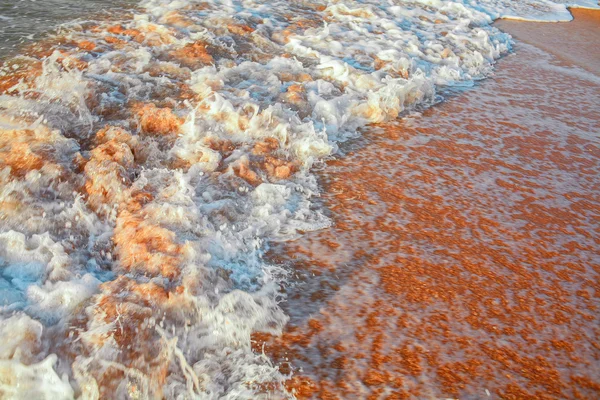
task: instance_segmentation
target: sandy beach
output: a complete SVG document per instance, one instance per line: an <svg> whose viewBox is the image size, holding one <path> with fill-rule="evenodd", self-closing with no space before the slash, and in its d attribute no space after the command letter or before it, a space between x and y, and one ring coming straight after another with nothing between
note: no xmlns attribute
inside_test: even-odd
<svg viewBox="0 0 600 400"><path fill-rule="evenodd" d="M325 193L323 200L335 222L334 226L272 249L272 259L292 266L300 283L287 289L290 301L284 306L292 318L282 338L255 335L256 345L280 363L283 371L295 371L289 386L299 398L341 399L346 398L391 399L425 398L508 399L596 398L600 396L599 283L600 265L600 146L599 133L600 76L591 74L598 71L600 12L574 10L575 22L555 24L497 21L496 25L516 36L515 53L499 61L494 77L468 89L450 94L442 104L400 121L368 129L364 138L343 146L344 157L331 161L319 177Z"/></svg>
<svg viewBox="0 0 600 400"><path fill-rule="evenodd" d="M500 29L510 33L517 41L529 43L563 60L568 64L577 65L600 76L600 52L596 45L600 36L600 25L599 14L597 10L580 9L575 8L570 10L575 20L568 23L542 23L532 22L524 23L520 21L508 20L497 20L494 25Z"/></svg>
<svg viewBox="0 0 600 400"><path fill-rule="evenodd" d="M389 2L374 0L313 1L257 0L22 1L17 5L0 0L0 381L0 399L216 399L220 400L339 399L539 399L600 397L600 276L600 118L599 33L597 12L574 11L575 22L542 24L493 20L501 16L538 21L569 21L568 5L595 6L594 0L506 0Z"/></svg>

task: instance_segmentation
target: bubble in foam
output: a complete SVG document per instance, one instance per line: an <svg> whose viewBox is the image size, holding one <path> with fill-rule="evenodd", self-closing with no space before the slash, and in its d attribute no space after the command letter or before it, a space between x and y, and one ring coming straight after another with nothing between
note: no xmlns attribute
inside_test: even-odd
<svg viewBox="0 0 600 400"><path fill-rule="evenodd" d="M55 371L54 366L57 361L57 355L51 355L42 361L28 365L23 364L17 360L0 360L0 392L3 398L10 399L35 398L40 399L61 399L68 400L74 398L74 392L70 385L66 375L60 377Z"/></svg>

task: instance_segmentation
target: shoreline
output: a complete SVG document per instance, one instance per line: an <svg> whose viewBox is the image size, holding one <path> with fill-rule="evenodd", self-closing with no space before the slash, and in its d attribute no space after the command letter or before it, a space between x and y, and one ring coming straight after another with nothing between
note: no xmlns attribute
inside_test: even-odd
<svg viewBox="0 0 600 400"><path fill-rule="evenodd" d="M597 199L588 199L579 175L593 175L596 146L580 126L596 124L593 111L574 121L564 115L575 104L587 110L595 83L568 89L567 82L588 82L588 76L566 69L527 47L525 69L512 57L503 62L517 78L499 72L511 89L488 80L480 85L516 97L504 103L477 88L409 119L368 127L365 137L340 146L356 148L348 156L331 162L325 194L338 224L332 229L309 234L289 246L316 245L307 252L298 247L297 255L320 265L304 281L319 287L291 299L298 307L280 310L280 287L298 282L262 259L265 244L294 238L329 225L311 196L318 191L314 166L366 123L393 119L405 108L434 101L434 86L486 76L495 60L510 49L509 37L496 30L463 25L466 11L474 23L488 24L488 16L473 8L447 10L431 5L408 9L391 5L357 3L353 9L337 4L282 3L282 9L253 18L264 4L248 3L224 11L220 5L191 3L172 10L169 2L156 1L139 15L84 23L38 43L0 70L0 140L0 169L4 180L0 240L3 328L14 340L0 350L10 362L3 369L20 395L46 382L63 380L63 393L142 397L176 397L180 394L253 397L264 395L287 397L283 384L291 368L278 370L260 350L250 348L252 331L279 332L290 316L293 321L283 338L305 347L305 338L288 334L305 321L315 341L324 335L324 344L295 354L305 363L323 356L327 362L316 369L340 383L336 390L357 396L417 393L433 394L435 389L417 387L432 368L451 394L464 389L472 375L493 379L494 373L478 364L479 353L448 367L446 358L467 354L469 336L474 329L494 329L494 325L474 326L461 306L475 307L486 294L469 285L479 298L465 296L464 304L446 304L456 321L472 324L471 331L452 332L453 322L435 317L412 330L411 321L388 317L404 305L417 320L453 297L443 290L465 291L434 259L486 256L506 273L538 279L555 302L547 280L511 263L509 240L526 247L511 225L491 239L495 220L471 227L473 214L461 214L471 203L484 202L492 213L502 211L519 220L545 225L536 214L556 207L534 183L550 179L539 153L561 168L557 180L582 189L583 194L560 191L561 200L587 216ZM552 134L547 139L528 123L497 122L507 131L521 129L533 137L494 138L494 117L512 110L516 119L529 109L516 107L523 101L570 132L566 142ZM412 335L420 340L446 332L464 346L420 353L412 343L396 348L387 332ZM312 318L333 292L342 310L340 323ZM540 195L539 201L509 210L493 196L514 189L513 196ZM562 234L578 236L565 250L574 258L592 238L563 225ZM516 182L530 173L514 160L530 157L537 171L524 195ZM567 96L557 104L530 96L547 91L544 78ZM328 342L332 338L351 334L353 329L357 343ZM534 360L512 357L535 376ZM527 332L503 331L512 340L526 340ZM591 391L585 374L576 370L583 391ZM487 270L467 258L468 273ZM565 154L576 154L576 169L564 162ZM543 324L551 311L537 303ZM403 14L403 29L387 29ZM486 390L519 393L521 386ZM495 157L499 146L510 154L507 160ZM435 127L435 116L453 123ZM343 355L330 361L330 348ZM530 79L539 89L529 94ZM400 365L388 356L400 353ZM458 245L458 256L445 250ZM549 222L560 226L562 214ZM555 128L542 122L543 132ZM485 159L469 157L479 151ZM547 390L548 382L535 378ZM454 223L456 232L445 232Z"/></svg>
<svg viewBox="0 0 600 400"><path fill-rule="evenodd" d="M292 319L282 338L255 336L256 347L266 346L265 352L279 362L284 372L296 371L289 385L299 398L416 398L492 398L523 399L549 397L591 398L600 394L594 375L600 370L600 349L596 342L600 288L596 284L600 268L597 262L598 227L590 223L600 210L598 167L600 144L592 132L600 123L593 106L599 104L597 80L567 61L517 39L515 53L500 60L494 77L408 120L374 127L352 145L344 158L331 161L319 177L325 187L323 199L335 222L333 227L275 247L270 254L275 262L290 265L300 283L290 290L286 310ZM571 32L583 29L576 16ZM530 22L511 21L504 26L523 25ZM566 181L574 187L565 191Z"/></svg>
<svg viewBox="0 0 600 400"><path fill-rule="evenodd" d="M594 45L594 39L600 37L600 10L580 8L568 8L575 20L567 22L534 22L505 19L497 19L492 25L510 34L518 41L528 43L554 55L566 62L580 67L595 74L600 76L600 49ZM577 35L571 35L571 31L577 31Z"/></svg>

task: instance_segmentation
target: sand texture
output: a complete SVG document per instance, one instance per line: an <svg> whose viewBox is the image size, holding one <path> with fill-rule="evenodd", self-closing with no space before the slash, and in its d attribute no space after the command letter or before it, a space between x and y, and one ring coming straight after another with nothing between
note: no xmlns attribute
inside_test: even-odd
<svg viewBox="0 0 600 400"><path fill-rule="evenodd" d="M295 369L295 377L288 383L301 398L416 398L505 399L598 398L600 394L600 319L600 225L600 115L600 81L597 77L564 61L587 51L577 47L581 24L545 25L501 22L534 44L548 39L542 33L554 30L554 37L572 45L558 58L528 44L517 43L516 53L500 61L495 77L417 116L369 130L365 138L346 146L347 156L331 162L320 178L327 194L324 199L335 221L334 228L314 233L272 251L274 259L293 266L301 283L289 289L290 300L286 307L293 319L282 338L256 337L258 347L266 343L266 351L281 363L283 370ZM600 38L588 32L598 44Z"/></svg>

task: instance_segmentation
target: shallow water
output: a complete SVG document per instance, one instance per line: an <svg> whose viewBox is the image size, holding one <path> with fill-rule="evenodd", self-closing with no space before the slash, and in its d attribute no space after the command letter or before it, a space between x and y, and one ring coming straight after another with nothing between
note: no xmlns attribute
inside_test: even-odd
<svg viewBox="0 0 600 400"><path fill-rule="evenodd" d="M495 26L504 31L509 31L517 41L523 41L534 45L566 61L567 63L577 65L600 76L600 53L594 45L600 35L600 27L597 10L577 9L571 10L577 22L577 35L571 34L574 28L573 24L567 23L548 24L535 22L523 24L518 21L500 20L495 22Z"/></svg>
<svg viewBox="0 0 600 400"><path fill-rule="evenodd" d="M119 13L128 6L135 5L137 1L125 0L15 0L1 0L0 5L0 60L19 51L20 47L27 43L31 43L41 38L49 32L55 29L61 24L70 22L76 19L83 19L93 17L98 18L99 15Z"/></svg>
<svg viewBox="0 0 600 400"><path fill-rule="evenodd" d="M326 209L315 200L321 191L315 173L345 142L357 138L368 124L382 123L434 105L449 88L466 88L493 74L495 61L511 51L511 38L490 25L496 16L510 15L547 20L571 19L563 3L483 1L479 3L399 1L382 4L377 1L312 2L145 0L129 13L113 12L84 18L24 46L0 68L0 322L5 340L0 346L0 394L8 398L289 398L290 369L276 363L253 344L253 333L279 335L290 319L312 310L282 308L288 286L296 284L295 270L265 259L265 252L272 243L293 240L332 224Z"/></svg>
<svg viewBox="0 0 600 400"><path fill-rule="evenodd" d="M597 398L600 393L597 378L600 373L599 327L600 283L600 116L594 111L600 103L600 78L528 45L517 45L516 53L500 61L495 77L429 110L394 123L371 128L363 138L345 146L345 156L330 162L321 174L325 205L331 210L334 226L272 249L272 258L296 271L296 285L288 289L288 301L283 309L292 317L282 337L272 338L256 335L257 345L296 375L288 384L300 398L443 398L482 399Z"/></svg>

